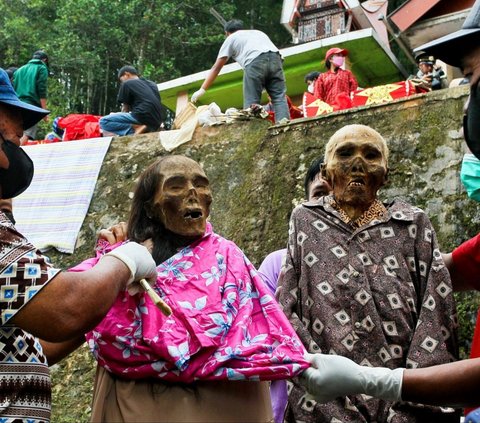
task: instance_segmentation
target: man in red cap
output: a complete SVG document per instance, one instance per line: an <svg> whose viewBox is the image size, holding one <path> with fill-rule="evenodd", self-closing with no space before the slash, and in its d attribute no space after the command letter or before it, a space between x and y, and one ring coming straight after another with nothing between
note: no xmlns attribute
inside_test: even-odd
<svg viewBox="0 0 480 423"><path fill-rule="evenodd" d="M325 65L327 69L327 72L322 73L315 82L314 95L323 101L331 105L337 104L337 96L340 94L345 94L349 96L351 92L356 90L358 88L358 84L353 74L348 70L343 69L345 58L348 54L348 50L334 47L327 51L325 58Z"/></svg>

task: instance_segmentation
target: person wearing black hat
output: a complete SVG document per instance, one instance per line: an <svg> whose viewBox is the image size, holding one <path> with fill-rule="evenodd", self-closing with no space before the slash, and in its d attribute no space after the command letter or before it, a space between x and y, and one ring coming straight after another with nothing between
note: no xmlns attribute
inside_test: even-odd
<svg viewBox="0 0 480 423"><path fill-rule="evenodd" d="M137 288L135 281L145 278L152 282L156 279L155 263L149 251L143 246L133 242L126 243L101 260L98 265L84 273L73 273L63 272L53 267L47 258L20 234L4 213L0 211L0 407L0 421L29 421L37 423L50 421L51 397L51 385L48 367L84 342L83 334L99 323L107 312L121 290ZM0 199L15 197L28 188L33 176L33 163L19 144L24 130L49 114L46 110L19 100L4 69L0 69Z"/></svg>
<svg viewBox="0 0 480 423"><path fill-rule="evenodd" d="M442 68L435 65L436 60L434 56L423 53L425 52L420 52L417 56L417 61L419 70L415 75L410 77L409 80L418 81L420 85L424 87L429 90L438 90L447 87L447 79L445 74Z"/></svg>
<svg viewBox="0 0 480 423"><path fill-rule="evenodd" d="M303 382L307 390L312 394L316 401L325 402L337 397L361 393L389 400L401 400L436 405L462 407L478 407L480 403L478 395L480 391L480 358L473 358L446 364L418 369L391 369L360 366L346 358L334 355L315 354L310 356L312 367L303 373ZM471 87L470 98L463 124L465 141L474 155L480 159L480 94L479 90L480 70L480 0L476 0L461 29L455 32L421 46L415 49L436 56L447 64L460 68L464 76L469 78ZM478 251L471 250L468 259L479 270L480 262ZM453 285L457 289L466 288Z"/></svg>
<svg viewBox="0 0 480 423"><path fill-rule="evenodd" d="M38 50L33 55L30 61L15 71L13 81L14 88L20 100L29 104L45 109L47 108L47 82L49 74L48 66L49 62L47 54L42 50ZM22 142L23 144L29 139L35 139L37 131L37 123L24 131ZM43 120L48 121L48 115L46 115Z"/></svg>

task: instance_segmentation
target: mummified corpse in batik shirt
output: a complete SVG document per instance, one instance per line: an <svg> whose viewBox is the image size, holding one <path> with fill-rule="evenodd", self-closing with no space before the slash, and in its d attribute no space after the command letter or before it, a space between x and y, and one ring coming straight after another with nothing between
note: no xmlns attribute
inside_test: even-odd
<svg viewBox="0 0 480 423"><path fill-rule="evenodd" d="M421 210L399 200L386 206L386 213L357 228L344 222L339 212L332 207L330 197L323 197L316 203L305 203L294 210L291 217L287 257L277 293L280 303L308 351L343 355L362 365L393 368L404 367L423 367L454 361L457 354L456 330L457 324L450 277L441 257L434 230L426 214ZM360 395L343 398L321 405L309 400L301 386L293 383L289 396L288 421L326 422L458 422L458 415L454 410L415 405L410 403L394 403Z"/></svg>

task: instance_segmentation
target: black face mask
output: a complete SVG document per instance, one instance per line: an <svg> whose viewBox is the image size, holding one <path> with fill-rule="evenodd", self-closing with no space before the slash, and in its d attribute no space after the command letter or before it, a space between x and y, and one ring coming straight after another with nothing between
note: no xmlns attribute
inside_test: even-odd
<svg viewBox="0 0 480 423"><path fill-rule="evenodd" d="M471 152L480 160L480 89L477 82L477 86L471 87L469 102L466 115L464 116L463 123L464 138Z"/></svg>
<svg viewBox="0 0 480 423"><path fill-rule="evenodd" d="M14 143L10 141L4 140L1 148L9 160L9 169L0 168L1 199L9 199L19 195L27 189L32 181L34 170L34 166L32 161L22 148L19 147Z"/></svg>

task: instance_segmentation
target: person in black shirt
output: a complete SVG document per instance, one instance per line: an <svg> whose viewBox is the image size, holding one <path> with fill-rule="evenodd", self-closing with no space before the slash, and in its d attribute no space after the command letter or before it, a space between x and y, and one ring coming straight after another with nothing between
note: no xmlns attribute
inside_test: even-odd
<svg viewBox="0 0 480 423"><path fill-rule="evenodd" d="M122 104L122 111L117 113L113 113L100 119L100 127L103 135L118 135L122 136L131 134L135 134L158 131L165 119L165 110L161 103L160 95L157 87L155 83L139 76L138 70L131 66L123 66L118 73L118 77L121 82L120 90L118 94L117 101Z"/></svg>

